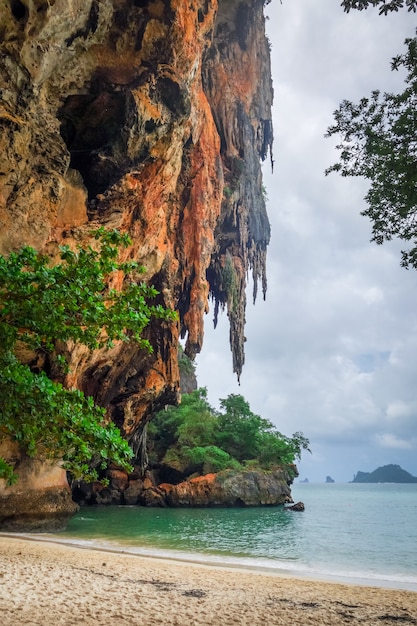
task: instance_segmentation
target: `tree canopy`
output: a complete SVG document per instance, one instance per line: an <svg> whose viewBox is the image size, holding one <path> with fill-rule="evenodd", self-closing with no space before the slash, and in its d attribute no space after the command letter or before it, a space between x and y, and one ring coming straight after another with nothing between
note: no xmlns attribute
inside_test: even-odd
<svg viewBox="0 0 417 626"><path fill-rule="evenodd" d="M113 423L106 423L105 411L79 390L66 388L47 374L44 366L32 365L42 357L50 358L49 365L58 363L65 373L67 366L65 352L57 348L57 342L73 341L93 349L111 345L115 341L136 341L139 347L152 351L150 343L141 336L152 318L171 320L177 318L175 313L153 303L159 292L138 279L143 269L134 261L118 262L119 250L130 243L129 236L101 229L95 233L96 249L78 247L75 251L66 246L60 248L60 262L53 264L50 258L27 246L5 257L0 254L0 396L2 400L0 410L0 439L9 438L17 442L22 453L40 458L63 459L64 466L77 478L94 479L98 476L96 468L110 461L128 469L132 451ZM0 477L11 482L16 479L12 465L0 458ZM124 277L124 288L120 291L109 287L112 278L121 272ZM36 357L27 363L19 356L23 346Z"/></svg>
<svg viewBox="0 0 417 626"><path fill-rule="evenodd" d="M309 450L309 443L302 433L298 432L291 437L287 437L279 432L271 422L253 413L247 401L240 395L231 394L225 399L220 399L220 411L215 410L208 402L206 389L201 388L189 394L183 395L181 404L177 407L170 407L158 413L148 425L148 434L149 456L152 462L170 465L183 474L216 472L229 468L237 468L249 464L265 469L293 463L300 458L302 450Z"/></svg>
<svg viewBox="0 0 417 626"><path fill-rule="evenodd" d="M379 7L379 15L384 14L386 15L390 12L398 12L399 9L403 8L407 8L409 12L417 12L417 0L343 0L341 5L348 14L352 10L363 10L369 7Z"/></svg>
<svg viewBox="0 0 417 626"><path fill-rule="evenodd" d="M402 266L417 268L417 37L405 40L406 52L392 59L392 70L406 69L405 90L400 94L382 93L378 90L373 91L371 95L363 98L356 104L345 100L334 114L335 124L328 129L326 136L338 135L342 139L337 148L340 152L339 161L326 170L326 174L336 171L343 176L362 176L370 181L370 188L365 198L369 207L361 213L369 217L372 223L372 240L380 244L395 237L407 242L411 248L402 252Z"/></svg>

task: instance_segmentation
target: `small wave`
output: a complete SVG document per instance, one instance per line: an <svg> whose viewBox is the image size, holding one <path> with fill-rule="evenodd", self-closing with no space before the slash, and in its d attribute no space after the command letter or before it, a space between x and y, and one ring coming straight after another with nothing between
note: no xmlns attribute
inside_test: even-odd
<svg viewBox="0 0 417 626"><path fill-rule="evenodd" d="M45 540L72 545L76 547L124 553L145 557L172 560L219 567L245 569L291 577L318 579L323 581L408 590L417 591L417 576L401 574L382 574L368 571L336 570L329 568L308 566L300 562L289 562L266 558L236 557L231 556L163 549L151 547L138 546L116 541L108 541L101 539L58 538L57 536L44 536Z"/></svg>

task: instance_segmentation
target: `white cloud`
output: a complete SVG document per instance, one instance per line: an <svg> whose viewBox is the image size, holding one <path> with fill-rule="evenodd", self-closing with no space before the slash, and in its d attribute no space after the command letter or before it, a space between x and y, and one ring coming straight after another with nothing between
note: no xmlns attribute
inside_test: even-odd
<svg viewBox="0 0 417 626"><path fill-rule="evenodd" d="M389 403L386 410L386 414L389 421L393 421L400 420L404 418L409 418L409 417L417 414L417 409L415 402L413 406L401 400L397 400Z"/></svg>
<svg viewBox="0 0 417 626"><path fill-rule="evenodd" d="M401 439L395 434L391 433L384 433L382 434L377 434L375 438L378 445L383 448L390 448L402 450L410 450L414 448L415 443Z"/></svg>

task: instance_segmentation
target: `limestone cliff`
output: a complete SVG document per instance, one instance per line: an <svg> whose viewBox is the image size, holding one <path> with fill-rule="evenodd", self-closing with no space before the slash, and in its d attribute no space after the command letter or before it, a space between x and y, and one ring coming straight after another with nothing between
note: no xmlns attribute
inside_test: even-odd
<svg viewBox="0 0 417 626"><path fill-rule="evenodd" d="M0 252L5 254L26 244L53 254L58 244L88 243L92 230L100 225L129 232L134 242L125 255L146 266L145 279L159 288L161 303L179 311L179 324L156 323L147 332L154 350L152 356L139 351L132 345L117 345L110 351L89 352L68 346L71 370L64 383L82 389L102 404L135 447L140 439L141 425L157 408L177 400L179 385L177 350L179 336L186 338L186 353L192 357L202 349L204 316L213 297L215 318L220 307L227 307L234 370L239 377L244 361L245 292L247 273L251 269L256 290L259 280L266 291L265 257L269 238L269 225L264 204L260 161L266 158L272 147L270 59L261 0L0 0Z"/></svg>

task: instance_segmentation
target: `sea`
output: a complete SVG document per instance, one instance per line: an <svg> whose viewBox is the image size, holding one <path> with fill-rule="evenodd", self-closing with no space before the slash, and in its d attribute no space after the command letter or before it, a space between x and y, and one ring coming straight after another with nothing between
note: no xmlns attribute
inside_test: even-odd
<svg viewBox="0 0 417 626"><path fill-rule="evenodd" d="M170 508L151 508L131 506L83 507L70 521L66 530L47 538L80 546L127 552L141 555L273 572L284 575L417 591L417 484L337 484L296 483L292 488L293 500L305 503L305 512L290 511L283 507L178 509Z"/></svg>

